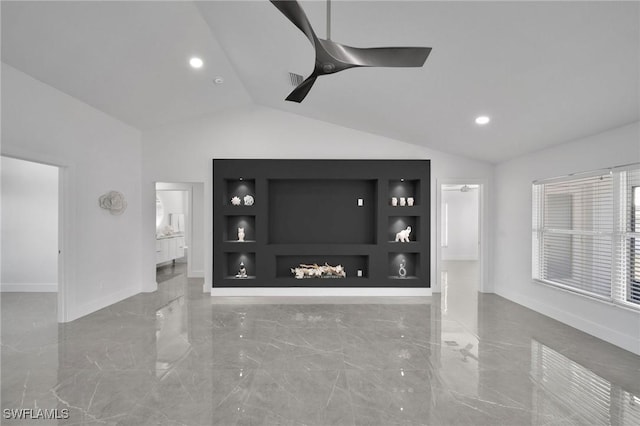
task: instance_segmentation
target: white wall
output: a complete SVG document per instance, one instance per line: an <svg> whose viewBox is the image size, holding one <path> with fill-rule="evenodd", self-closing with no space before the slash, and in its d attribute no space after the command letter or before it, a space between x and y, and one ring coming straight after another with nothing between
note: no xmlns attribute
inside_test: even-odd
<svg viewBox="0 0 640 426"><path fill-rule="evenodd" d="M155 273L154 224L155 200L154 181L205 182L205 223L206 229L205 258L211 259L212 217L211 207L212 201L212 158L276 158L339 159L431 159L432 173L431 199L432 203L431 281L433 290L439 290L435 280L435 228L436 206L435 178L482 178L491 183L493 168L490 164L466 159L395 140L260 106L251 106L174 125L158 128L143 133L143 212L145 219L143 234L145 277ZM205 261L205 287L211 288L212 266L210 260Z"/></svg>
<svg viewBox="0 0 640 426"><path fill-rule="evenodd" d="M478 260L479 224L479 192L476 188L465 192L458 190L442 190L441 210L443 215L443 223L446 228L448 240L446 247L442 247L442 260ZM444 220L445 203L447 207L448 218Z"/></svg>
<svg viewBox="0 0 640 426"><path fill-rule="evenodd" d="M141 280L140 245L141 211L140 171L141 157L141 135L139 131L7 65L2 63L2 153L8 156L63 166L62 181L64 203L62 207L65 237L61 242L63 251L65 279L61 291L64 295L61 320L69 321L145 290L155 289L154 277ZM126 212L118 217L98 207L98 197L110 190L117 190L125 195L128 205ZM152 191L152 203L155 210L155 191Z"/></svg>
<svg viewBox="0 0 640 426"><path fill-rule="evenodd" d="M531 278L532 204L532 181L640 161L640 124L637 123L537 152L500 164L496 167L495 184L495 220L493 246L494 262L495 293L631 351L640 354L640 313L620 308L533 282Z"/></svg>
<svg viewBox="0 0 640 426"><path fill-rule="evenodd" d="M57 292L58 230L58 169L51 166L4 157L1 158L2 205L1 214L2 218L1 245L2 250L0 291L18 291Z"/></svg>

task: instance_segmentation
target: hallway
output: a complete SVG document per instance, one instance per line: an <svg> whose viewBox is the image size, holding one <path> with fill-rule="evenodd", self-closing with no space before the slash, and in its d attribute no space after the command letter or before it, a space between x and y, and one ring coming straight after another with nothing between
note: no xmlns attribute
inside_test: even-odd
<svg viewBox="0 0 640 426"><path fill-rule="evenodd" d="M37 424L178 425L494 425L527 425L640 424L640 358L634 355L492 294L450 294L445 304L437 293L433 298L340 298L215 299L201 291L201 279L186 279L183 273L160 283L158 292L138 295L68 324L55 324L55 294L2 294L2 408L69 408L69 419ZM478 300L475 307L455 305L462 300ZM4 420L2 424L33 424L25 422ZM474 321L468 314L470 308L478 313Z"/></svg>

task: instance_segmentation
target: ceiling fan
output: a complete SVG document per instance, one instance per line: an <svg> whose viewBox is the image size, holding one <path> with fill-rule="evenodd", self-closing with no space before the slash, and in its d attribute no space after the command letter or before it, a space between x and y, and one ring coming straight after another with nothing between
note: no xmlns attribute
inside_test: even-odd
<svg viewBox="0 0 640 426"><path fill-rule="evenodd" d="M297 1L293 0L270 0L273 5L299 29L303 32L315 48L315 64L314 71L290 93L286 100L300 103L307 95L318 77L356 67L422 67L431 51L431 47L394 47L358 48L345 45L330 40L330 0L327 1L327 39L321 39L317 37L305 13Z"/></svg>

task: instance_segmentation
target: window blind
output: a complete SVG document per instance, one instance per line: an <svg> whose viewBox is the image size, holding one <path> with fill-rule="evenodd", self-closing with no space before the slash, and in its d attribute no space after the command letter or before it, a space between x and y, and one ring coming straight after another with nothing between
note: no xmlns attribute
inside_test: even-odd
<svg viewBox="0 0 640 426"><path fill-rule="evenodd" d="M532 274L534 279L579 293L634 307L640 306L640 164L621 168L616 168L533 183L533 245Z"/></svg>

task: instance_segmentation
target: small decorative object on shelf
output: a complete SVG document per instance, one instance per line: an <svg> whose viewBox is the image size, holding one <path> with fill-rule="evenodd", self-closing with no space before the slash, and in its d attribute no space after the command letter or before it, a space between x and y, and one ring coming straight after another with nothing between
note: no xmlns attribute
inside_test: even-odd
<svg viewBox="0 0 640 426"><path fill-rule="evenodd" d="M407 200L407 205L411 207L412 206L414 205L414 198L412 197L408 197Z"/></svg>
<svg viewBox="0 0 640 426"><path fill-rule="evenodd" d="M244 242L245 234L245 232L243 227L239 227L238 230L238 241L243 242Z"/></svg>
<svg viewBox="0 0 640 426"><path fill-rule="evenodd" d="M346 278L346 273L342 265L332 266L325 263L322 267L316 264L310 265L304 264L300 264L299 267L291 268L291 272L294 274L296 279L311 278L317 277L318 278Z"/></svg>
<svg viewBox="0 0 640 426"><path fill-rule="evenodd" d="M402 230L396 234L395 242L409 242L409 236L411 232L411 226L407 226L407 228L403 230Z"/></svg>
<svg viewBox="0 0 640 426"><path fill-rule="evenodd" d="M235 196L231 199L231 204L235 206L237 206L241 205L241 199L239 197Z"/></svg>
<svg viewBox="0 0 640 426"><path fill-rule="evenodd" d="M254 197L250 195L246 195L245 197L244 195L244 205L248 206L252 206L254 203Z"/></svg>
<svg viewBox="0 0 640 426"><path fill-rule="evenodd" d="M399 201L400 201L400 206L406 206L406 199L405 197L401 197Z"/></svg>
<svg viewBox="0 0 640 426"><path fill-rule="evenodd" d="M400 263L398 274L401 278L405 278L407 273L406 268L406 264L404 258Z"/></svg>
<svg viewBox="0 0 640 426"><path fill-rule="evenodd" d="M392 197L391 200L391 205L393 206L397 206L398 204L398 198L396 197Z"/></svg>
<svg viewBox="0 0 640 426"><path fill-rule="evenodd" d="M240 263L240 268L238 272L235 277L238 278L248 278L247 271L243 262Z"/></svg>

